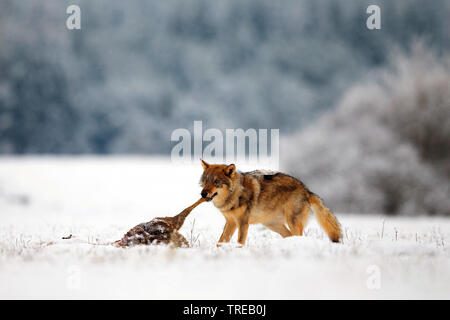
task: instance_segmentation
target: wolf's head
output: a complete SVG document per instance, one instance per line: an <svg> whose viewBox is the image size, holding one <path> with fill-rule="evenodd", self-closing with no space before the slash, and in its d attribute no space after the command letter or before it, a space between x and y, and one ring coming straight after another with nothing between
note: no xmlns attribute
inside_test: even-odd
<svg viewBox="0 0 450 320"><path fill-rule="evenodd" d="M236 168L234 164L226 165L212 165L208 163L201 159L201 163L203 167L204 171L202 175L200 180L200 184L202 187L201 196L208 199L210 201L216 197L221 198L228 195L231 191L233 180L235 176L236 172Z"/></svg>

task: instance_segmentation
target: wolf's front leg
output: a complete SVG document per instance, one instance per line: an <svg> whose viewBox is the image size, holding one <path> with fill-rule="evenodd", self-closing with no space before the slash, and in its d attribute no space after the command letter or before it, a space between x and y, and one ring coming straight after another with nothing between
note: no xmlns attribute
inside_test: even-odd
<svg viewBox="0 0 450 320"><path fill-rule="evenodd" d="M231 220L227 220L222 234L217 244L217 247L220 247L220 243L227 242L229 242L231 239L234 233L237 228L237 226L236 222Z"/></svg>
<svg viewBox="0 0 450 320"><path fill-rule="evenodd" d="M243 247L245 244L246 240L249 226L248 221L242 221L239 226L238 237L238 241Z"/></svg>

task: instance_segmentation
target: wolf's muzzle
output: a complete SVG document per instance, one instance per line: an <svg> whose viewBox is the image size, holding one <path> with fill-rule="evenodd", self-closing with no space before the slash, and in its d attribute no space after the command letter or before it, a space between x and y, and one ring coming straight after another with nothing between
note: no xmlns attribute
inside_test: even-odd
<svg viewBox="0 0 450 320"><path fill-rule="evenodd" d="M208 192L204 191L202 191L201 194L202 198L206 198L208 200L206 201L211 201L217 194L217 192L216 192L210 197L208 197Z"/></svg>

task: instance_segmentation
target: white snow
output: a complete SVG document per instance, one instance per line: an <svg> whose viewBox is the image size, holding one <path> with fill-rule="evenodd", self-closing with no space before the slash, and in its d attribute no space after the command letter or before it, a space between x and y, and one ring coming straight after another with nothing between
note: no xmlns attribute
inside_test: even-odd
<svg viewBox="0 0 450 320"><path fill-rule="evenodd" d="M203 203L191 213L180 231L194 247L177 249L161 246L145 246L122 249L104 244L119 239L132 227L155 217L174 215L197 200L201 190L198 183L202 169L200 163L192 165L173 165L169 159L144 157L5 157L0 159L0 299L34 298L60 298L65 299L91 298L184 299L279 299L352 298L369 299L450 298L450 253L449 249L450 219L429 217L407 218L378 215L351 215L336 213L344 229L344 244L334 244L329 241L312 217L303 237L282 238L278 235L259 226L251 226L245 248L236 248L236 234L232 244L219 248L215 247L225 220L211 203ZM71 234L73 238L66 240L60 239Z"/></svg>

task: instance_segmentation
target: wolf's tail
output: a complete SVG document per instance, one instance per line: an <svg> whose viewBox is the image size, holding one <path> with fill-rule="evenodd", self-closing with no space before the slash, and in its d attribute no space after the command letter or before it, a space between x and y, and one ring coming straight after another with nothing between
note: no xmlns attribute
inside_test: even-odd
<svg viewBox="0 0 450 320"><path fill-rule="evenodd" d="M311 192L309 196L309 201L317 219L319 223L328 235L331 241L338 242L342 238L341 227L335 216L333 214L328 208L324 206L321 200L318 196Z"/></svg>

